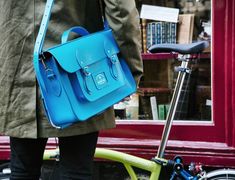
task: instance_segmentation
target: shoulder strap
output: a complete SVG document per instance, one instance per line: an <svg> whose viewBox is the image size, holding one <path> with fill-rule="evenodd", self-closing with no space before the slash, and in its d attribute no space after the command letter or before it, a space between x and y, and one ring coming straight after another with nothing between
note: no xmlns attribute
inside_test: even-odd
<svg viewBox="0 0 235 180"><path fill-rule="evenodd" d="M42 52L42 49L46 33L47 27L48 27L48 23L50 18L52 6L53 6L54 0L47 0L46 7L45 6L44 14L42 20L36 40L34 47L33 62L35 70L36 75L38 80L41 85L40 87L43 91L47 91L46 88L44 81L41 79L43 79L41 74L40 69L39 61L40 57L39 57Z"/></svg>
<svg viewBox="0 0 235 180"><path fill-rule="evenodd" d="M103 9L104 5L103 2L104 4L103 0L99 0L99 4L102 18L103 24L105 24L105 18L104 7Z"/></svg>
<svg viewBox="0 0 235 180"><path fill-rule="evenodd" d="M99 0L99 4L102 18L104 29L109 29L109 26L107 21L105 17L104 3L104 1L103 0Z"/></svg>
<svg viewBox="0 0 235 180"><path fill-rule="evenodd" d="M38 34L36 40L34 48L34 57L39 57L39 56L42 51L44 41L48 25L51 13L52 7L54 3L54 0L47 0L45 8L44 13L40 26Z"/></svg>

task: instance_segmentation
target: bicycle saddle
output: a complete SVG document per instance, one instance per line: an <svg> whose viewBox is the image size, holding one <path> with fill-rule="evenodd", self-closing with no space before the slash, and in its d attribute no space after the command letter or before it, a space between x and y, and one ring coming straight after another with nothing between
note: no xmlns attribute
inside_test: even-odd
<svg viewBox="0 0 235 180"><path fill-rule="evenodd" d="M209 43L206 41L201 41L197 42L188 44L156 44L152 46L148 49L150 53L171 52L175 52L183 54L190 54L199 53L203 51L203 50L209 46Z"/></svg>

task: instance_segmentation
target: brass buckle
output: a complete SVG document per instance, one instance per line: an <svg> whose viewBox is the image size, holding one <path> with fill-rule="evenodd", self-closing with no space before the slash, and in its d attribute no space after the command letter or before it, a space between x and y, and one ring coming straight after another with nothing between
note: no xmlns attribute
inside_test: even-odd
<svg viewBox="0 0 235 180"><path fill-rule="evenodd" d="M45 62L44 62L46 58L42 52L40 55L40 59L45 70L49 69L48 68Z"/></svg>

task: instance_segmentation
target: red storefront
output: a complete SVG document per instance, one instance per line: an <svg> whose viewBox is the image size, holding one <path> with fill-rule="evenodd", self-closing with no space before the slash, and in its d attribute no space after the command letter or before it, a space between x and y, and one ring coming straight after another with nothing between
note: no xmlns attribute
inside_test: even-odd
<svg viewBox="0 0 235 180"><path fill-rule="evenodd" d="M235 1L231 0L212 0L212 41L211 45L212 89L212 96L213 102L212 107L212 121L208 122L175 122L172 128L169 141L166 150L166 157L171 158L177 155L182 156L186 164L192 161L201 163L207 166L218 167L231 167L235 168ZM149 159L156 155L157 149L160 142L161 135L163 128L163 122L159 122L147 120L143 121L135 120L117 120L117 128L101 132L99 139L98 146L101 147L109 148L143 157ZM0 161L9 160L9 141L7 137L1 135L0 140ZM158 58L157 55L143 55L145 61L151 59ZM53 141L50 141L49 145L53 145Z"/></svg>

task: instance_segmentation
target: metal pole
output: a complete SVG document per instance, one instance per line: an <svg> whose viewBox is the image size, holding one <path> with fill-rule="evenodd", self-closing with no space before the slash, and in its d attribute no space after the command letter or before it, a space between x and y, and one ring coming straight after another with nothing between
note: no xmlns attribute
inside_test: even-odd
<svg viewBox="0 0 235 180"><path fill-rule="evenodd" d="M184 81L186 73L188 72L184 71L179 71L176 83L173 94L169 109L166 120L166 124L165 124L162 136L160 145L158 149L157 156L159 158L163 158L166 146L169 136L172 124L175 114L178 102ZM181 64L181 68L186 70L188 66L188 60L186 60L184 59Z"/></svg>

